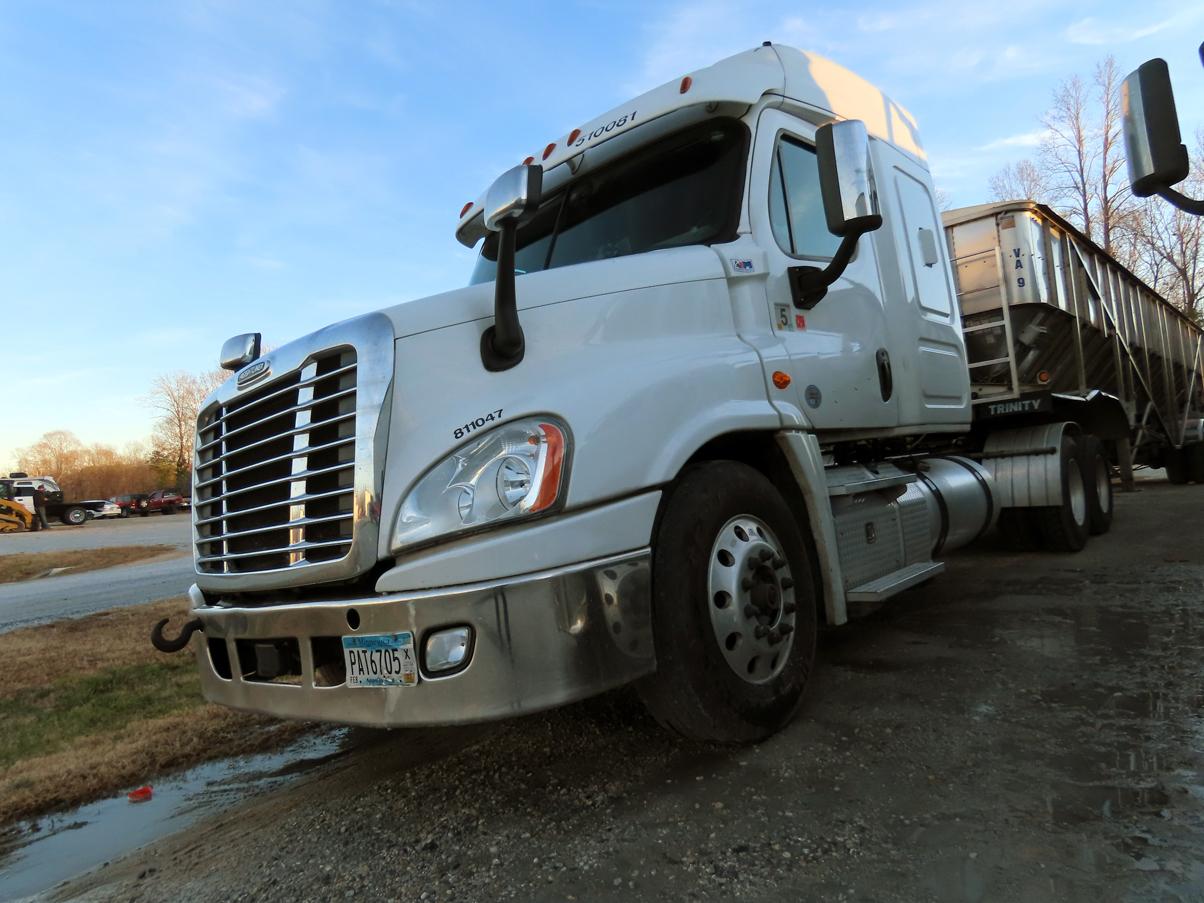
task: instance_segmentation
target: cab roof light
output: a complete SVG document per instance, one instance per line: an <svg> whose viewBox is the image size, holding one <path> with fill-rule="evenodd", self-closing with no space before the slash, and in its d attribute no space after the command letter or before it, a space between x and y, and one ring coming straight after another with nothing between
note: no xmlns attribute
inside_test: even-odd
<svg viewBox="0 0 1204 903"><path fill-rule="evenodd" d="M543 152L542 157L543 160L547 160L554 150L555 150L556 146L555 142L549 143Z"/></svg>
<svg viewBox="0 0 1204 903"><path fill-rule="evenodd" d="M693 81L691 76L686 76L681 79L679 89L679 93L684 94L688 92L692 85Z"/></svg>
<svg viewBox="0 0 1204 903"><path fill-rule="evenodd" d="M534 160L534 156L528 156L523 160L522 165L528 165L532 164Z"/></svg>
<svg viewBox="0 0 1204 903"><path fill-rule="evenodd" d="M459 217L463 218L468 211L472 208L474 203L473 201L468 201L470 202L465 203L460 212Z"/></svg>
<svg viewBox="0 0 1204 903"><path fill-rule="evenodd" d="M573 145L581 134L581 129L574 129L569 135L567 141L567 145Z"/></svg>

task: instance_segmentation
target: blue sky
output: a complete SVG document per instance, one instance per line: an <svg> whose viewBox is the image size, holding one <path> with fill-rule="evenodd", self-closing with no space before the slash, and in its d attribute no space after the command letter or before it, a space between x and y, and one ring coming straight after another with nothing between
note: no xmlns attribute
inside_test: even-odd
<svg viewBox="0 0 1204 903"><path fill-rule="evenodd" d="M974 3L963 0L843 4L740 2L429 3L424 0L245 2L108 3L5 0L0 9L0 304L5 331L0 373L6 413L0 439L0 468L48 429L70 429L86 442L123 443L148 436L151 414L143 399L155 374L212 367L221 340L236 332L258 330L276 345L337 319L464 284L473 258L453 237L456 214L500 172L572 128L641 91L768 39L825 53L879 85L916 114L938 185L960 206L987 200L987 178L1004 163L1033 151L1040 116L1057 81L1113 52L1123 73L1153 55L1170 62L1185 136L1204 124L1204 78L1194 50L1204 36L1204 6L1184 2Z"/></svg>

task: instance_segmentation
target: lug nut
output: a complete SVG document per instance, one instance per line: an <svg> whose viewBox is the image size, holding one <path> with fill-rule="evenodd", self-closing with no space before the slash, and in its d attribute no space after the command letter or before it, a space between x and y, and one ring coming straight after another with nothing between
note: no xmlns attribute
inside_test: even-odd
<svg viewBox="0 0 1204 903"><path fill-rule="evenodd" d="M746 591L751 590L756 583L749 577L744 577L741 582L741 588Z"/></svg>
<svg viewBox="0 0 1204 903"><path fill-rule="evenodd" d="M763 625L757 625L754 630L754 635L757 639L761 639L769 632L767 628Z"/></svg>
<svg viewBox="0 0 1204 903"><path fill-rule="evenodd" d="M761 562L768 561L774 557L774 552L770 549L766 548L761 550L760 555Z"/></svg>
<svg viewBox="0 0 1204 903"><path fill-rule="evenodd" d="M778 556L773 559L772 565L776 569L780 569L786 565L786 561L784 557Z"/></svg>
<svg viewBox="0 0 1204 903"><path fill-rule="evenodd" d="M783 607L783 612L788 615L794 614L796 612L797 608L796 604L792 602L787 602Z"/></svg>
<svg viewBox="0 0 1204 903"><path fill-rule="evenodd" d="M750 619L756 616L757 610L753 605L749 604L750 605L746 605L743 611L745 617Z"/></svg>
<svg viewBox="0 0 1204 903"><path fill-rule="evenodd" d="M794 580L788 576L781 578L780 583L782 589L785 590L791 589L794 585Z"/></svg>
<svg viewBox="0 0 1204 903"><path fill-rule="evenodd" d="M778 626L777 630L783 638L793 632L794 626L788 623L783 623Z"/></svg>
<svg viewBox="0 0 1204 903"><path fill-rule="evenodd" d="M782 637L778 630L775 629L770 631L768 637L770 645L775 645L781 641Z"/></svg>

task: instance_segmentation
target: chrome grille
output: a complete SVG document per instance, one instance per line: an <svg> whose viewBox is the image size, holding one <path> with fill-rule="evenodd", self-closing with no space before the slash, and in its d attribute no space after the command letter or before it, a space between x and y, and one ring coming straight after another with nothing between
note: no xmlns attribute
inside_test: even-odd
<svg viewBox="0 0 1204 903"><path fill-rule="evenodd" d="M354 538L357 392L358 363L355 348L343 346L314 353L298 368L204 410L199 419L196 439L193 500L197 571L202 574L247 574L336 561L350 554Z"/></svg>

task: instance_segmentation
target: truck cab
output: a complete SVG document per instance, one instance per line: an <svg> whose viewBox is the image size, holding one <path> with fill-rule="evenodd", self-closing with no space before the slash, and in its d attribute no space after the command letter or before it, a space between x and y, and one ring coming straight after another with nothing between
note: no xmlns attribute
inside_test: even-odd
<svg viewBox="0 0 1204 903"><path fill-rule="evenodd" d="M195 647L206 697L231 706L290 717L387 726L464 723L535 711L634 682L654 715L682 735L736 743L764 738L794 715L813 664L818 623L842 624L852 602L881 600L940 574L938 554L979 537L999 517L990 467L965 455L984 446L973 430L969 377L948 252L916 123L904 108L834 62L790 48L767 44L671 82L549 141L461 211L456 238L479 251L469 286L343 322L260 356L256 335L232 338L222 358L237 374L205 400L199 416L193 486ZM1010 502L1062 512L1065 472L1083 454L1074 427L1055 423L986 455L991 461L1042 458Z"/></svg>

